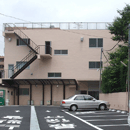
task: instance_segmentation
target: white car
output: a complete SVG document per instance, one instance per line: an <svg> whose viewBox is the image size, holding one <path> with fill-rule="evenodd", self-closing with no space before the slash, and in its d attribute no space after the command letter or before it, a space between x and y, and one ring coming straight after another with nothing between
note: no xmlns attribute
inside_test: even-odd
<svg viewBox="0 0 130 130"><path fill-rule="evenodd" d="M61 103L61 108L65 108L70 110L75 111L78 109L82 109L93 108L97 109L104 110L110 107L110 106L109 102L95 99L95 98L89 95L83 94L78 94L76 95L75 95L67 99L62 100Z"/></svg>

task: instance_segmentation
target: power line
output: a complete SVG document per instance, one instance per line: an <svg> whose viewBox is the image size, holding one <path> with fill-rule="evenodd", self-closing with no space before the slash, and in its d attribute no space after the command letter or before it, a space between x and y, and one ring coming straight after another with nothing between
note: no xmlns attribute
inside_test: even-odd
<svg viewBox="0 0 130 130"><path fill-rule="evenodd" d="M108 63L112 66L109 62L103 51L102 52L103 54Z"/></svg>
<svg viewBox="0 0 130 130"><path fill-rule="evenodd" d="M4 15L3 16L12 18L26 22L32 23L32 22L18 18L11 16L0 13L0 15ZM75 32L71 32L71 33L75 33L80 34L91 36L99 37L99 36L87 34L79 33ZM64 30L62 31L66 31L68 30ZM106 38L108 37L104 37L102 38ZM69 30L68 32L70 32ZM110 38L109 37L109 39L110 39Z"/></svg>
<svg viewBox="0 0 130 130"><path fill-rule="evenodd" d="M12 18L26 22L28 22L33 23L29 21L28 21L18 18L11 16L0 13L0 15L4 15L3 16Z"/></svg>
<svg viewBox="0 0 130 130"><path fill-rule="evenodd" d="M117 44L109 50L103 50L106 51L110 51L115 48L116 45L118 45L119 41L120 42L119 40Z"/></svg>
<svg viewBox="0 0 130 130"><path fill-rule="evenodd" d="M87 34L75 32L70 31L66 30L62 30L62 31L66 31L72 33L85 35L89 36L100 37L109 39L111 38L99 36Z"/></svg>

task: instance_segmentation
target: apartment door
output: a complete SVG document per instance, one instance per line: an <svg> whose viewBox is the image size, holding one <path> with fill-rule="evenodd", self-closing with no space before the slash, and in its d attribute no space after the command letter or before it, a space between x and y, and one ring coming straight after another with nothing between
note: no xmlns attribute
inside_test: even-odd
<svg viewBox="0 0 130 130"><path fill-rule="evenodd" d="M14 73L14 71L12 70L14 66L14 64L9 64L8 67L8 78L10 78Z"/></svg>
<svg viewBox="0 0 130 130"><path fill-rule="evenodd" d="M5 90L0 90L0 105L5 105Z"/></svg>
<svg viewBox="0 0 130 130"><path fill-rule="evenodd" d="M51 54L51 47L50 49L51 45L51 42L50 41L46 41L45 44L45 54Z"/></svg>

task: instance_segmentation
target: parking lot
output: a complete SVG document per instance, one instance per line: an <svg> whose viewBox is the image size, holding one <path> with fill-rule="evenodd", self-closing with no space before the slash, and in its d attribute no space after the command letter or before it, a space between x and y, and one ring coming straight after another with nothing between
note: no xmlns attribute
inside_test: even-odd
<svg viewBox="0 0 130 130"><path fill-rule="evenodd" d="M128 116L126 112L120 111L107 110L103 111L87 110L85 111L69 112L66 113L68 114L72 114L72 116L75 116L87 123L89 124L89 122L91 126L94 127L96 126L97 128L95 129L104 130L116 130L114 129L121 130L129 130L130 128L128 125L127 120Z"/></svg>
<svg viewBox="0 0 130 130"><path fill-rule="evenodd" d="M85 130L116 130L114 129L121 130L129 130L130 128L128 125L127 120L128 116L127 113L123 113L122 111L111 111L107 110L103 111L89 110L79 110L75 112L70 111L66 110L60 109L60 107L46 106L2 106L4 107L0 107L0 130L46 130L65 129Z"/></svg>

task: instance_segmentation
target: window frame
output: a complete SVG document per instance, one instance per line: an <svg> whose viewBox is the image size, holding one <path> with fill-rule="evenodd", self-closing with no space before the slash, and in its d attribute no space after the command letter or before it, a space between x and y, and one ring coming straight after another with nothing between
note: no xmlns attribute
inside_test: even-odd
<svg viewBox="0 0 130 130"><path fill-rule="evenodd" d="M48 78L61 78L62 77L62 73L60 72L48 72ZM49 74L54 74L54 77L49 77ZM55 77L55 74L60 74L60 77Z"/></svg>
<svg viewBox="0 0 130 130"><path fill-rule="evenodd" d="M16 39L16 46L28 46L20 39ZM23 40L27 40L29 45L30 45L30 39L24 38L23 39ZM24 44L21 44L22 41Z"/></svg>
<svg viewBox="0 0 130 130"><path fill-rule="evenodd" d="M0 65L0 69L3 69L4 67L4 65Z"/></svg>
<svg viewBox="0 0 130 130"><path fill-rule="evenodd" d="M89 38L89 48L103 48L103 38ZM90 47L90 39L96 39L96 47ZM101 39L102 39L102 47L99 47L98 44L98 40Z"/></svg>
<svg viewBox="0 0 130 130"><path fill-rule="evenodd" d="M99 62L100 64L100 61L89 61L89 69L100 69L100 67L98 68L96 68L96 63L98 63ZM90 62L94 62L95 64L95 68L90 68ZM103 67L103 62L101 62L101 68Z"/></svg>
<svg viewBox="0 0 130 130"><path fill-rule="evenodd" d="M29 66L24 69L28 70L30 69L30 64ZM18 63L19 62L20 64L21 61L16 61L16 67ZM21 69L27 62L20 68L17 69Z"/></svg>
<svg viewBox="0 0 130 130"><path fill-rule="evenodd" d="M0 58L0 62L4 62L4 58Z"/></svg>
<svg viewBox="0 0 130 130"><path fill-rule="evenodd" d="M54 55L68 55L68 50L54 50ZM55 51L60 51L60 54L56 54ZM67 51L67 54L63 54L63 51Z"/></svg>
<svg viewBox="0 0 130 130"><path fill-rule="evenodd" d="M22 96L29 96L29 88L19 88L19 95ZM28 94L23 94L23 90L28 90L26 93ZM22 90L22 91L21 92L21 90Z"/></svg>

